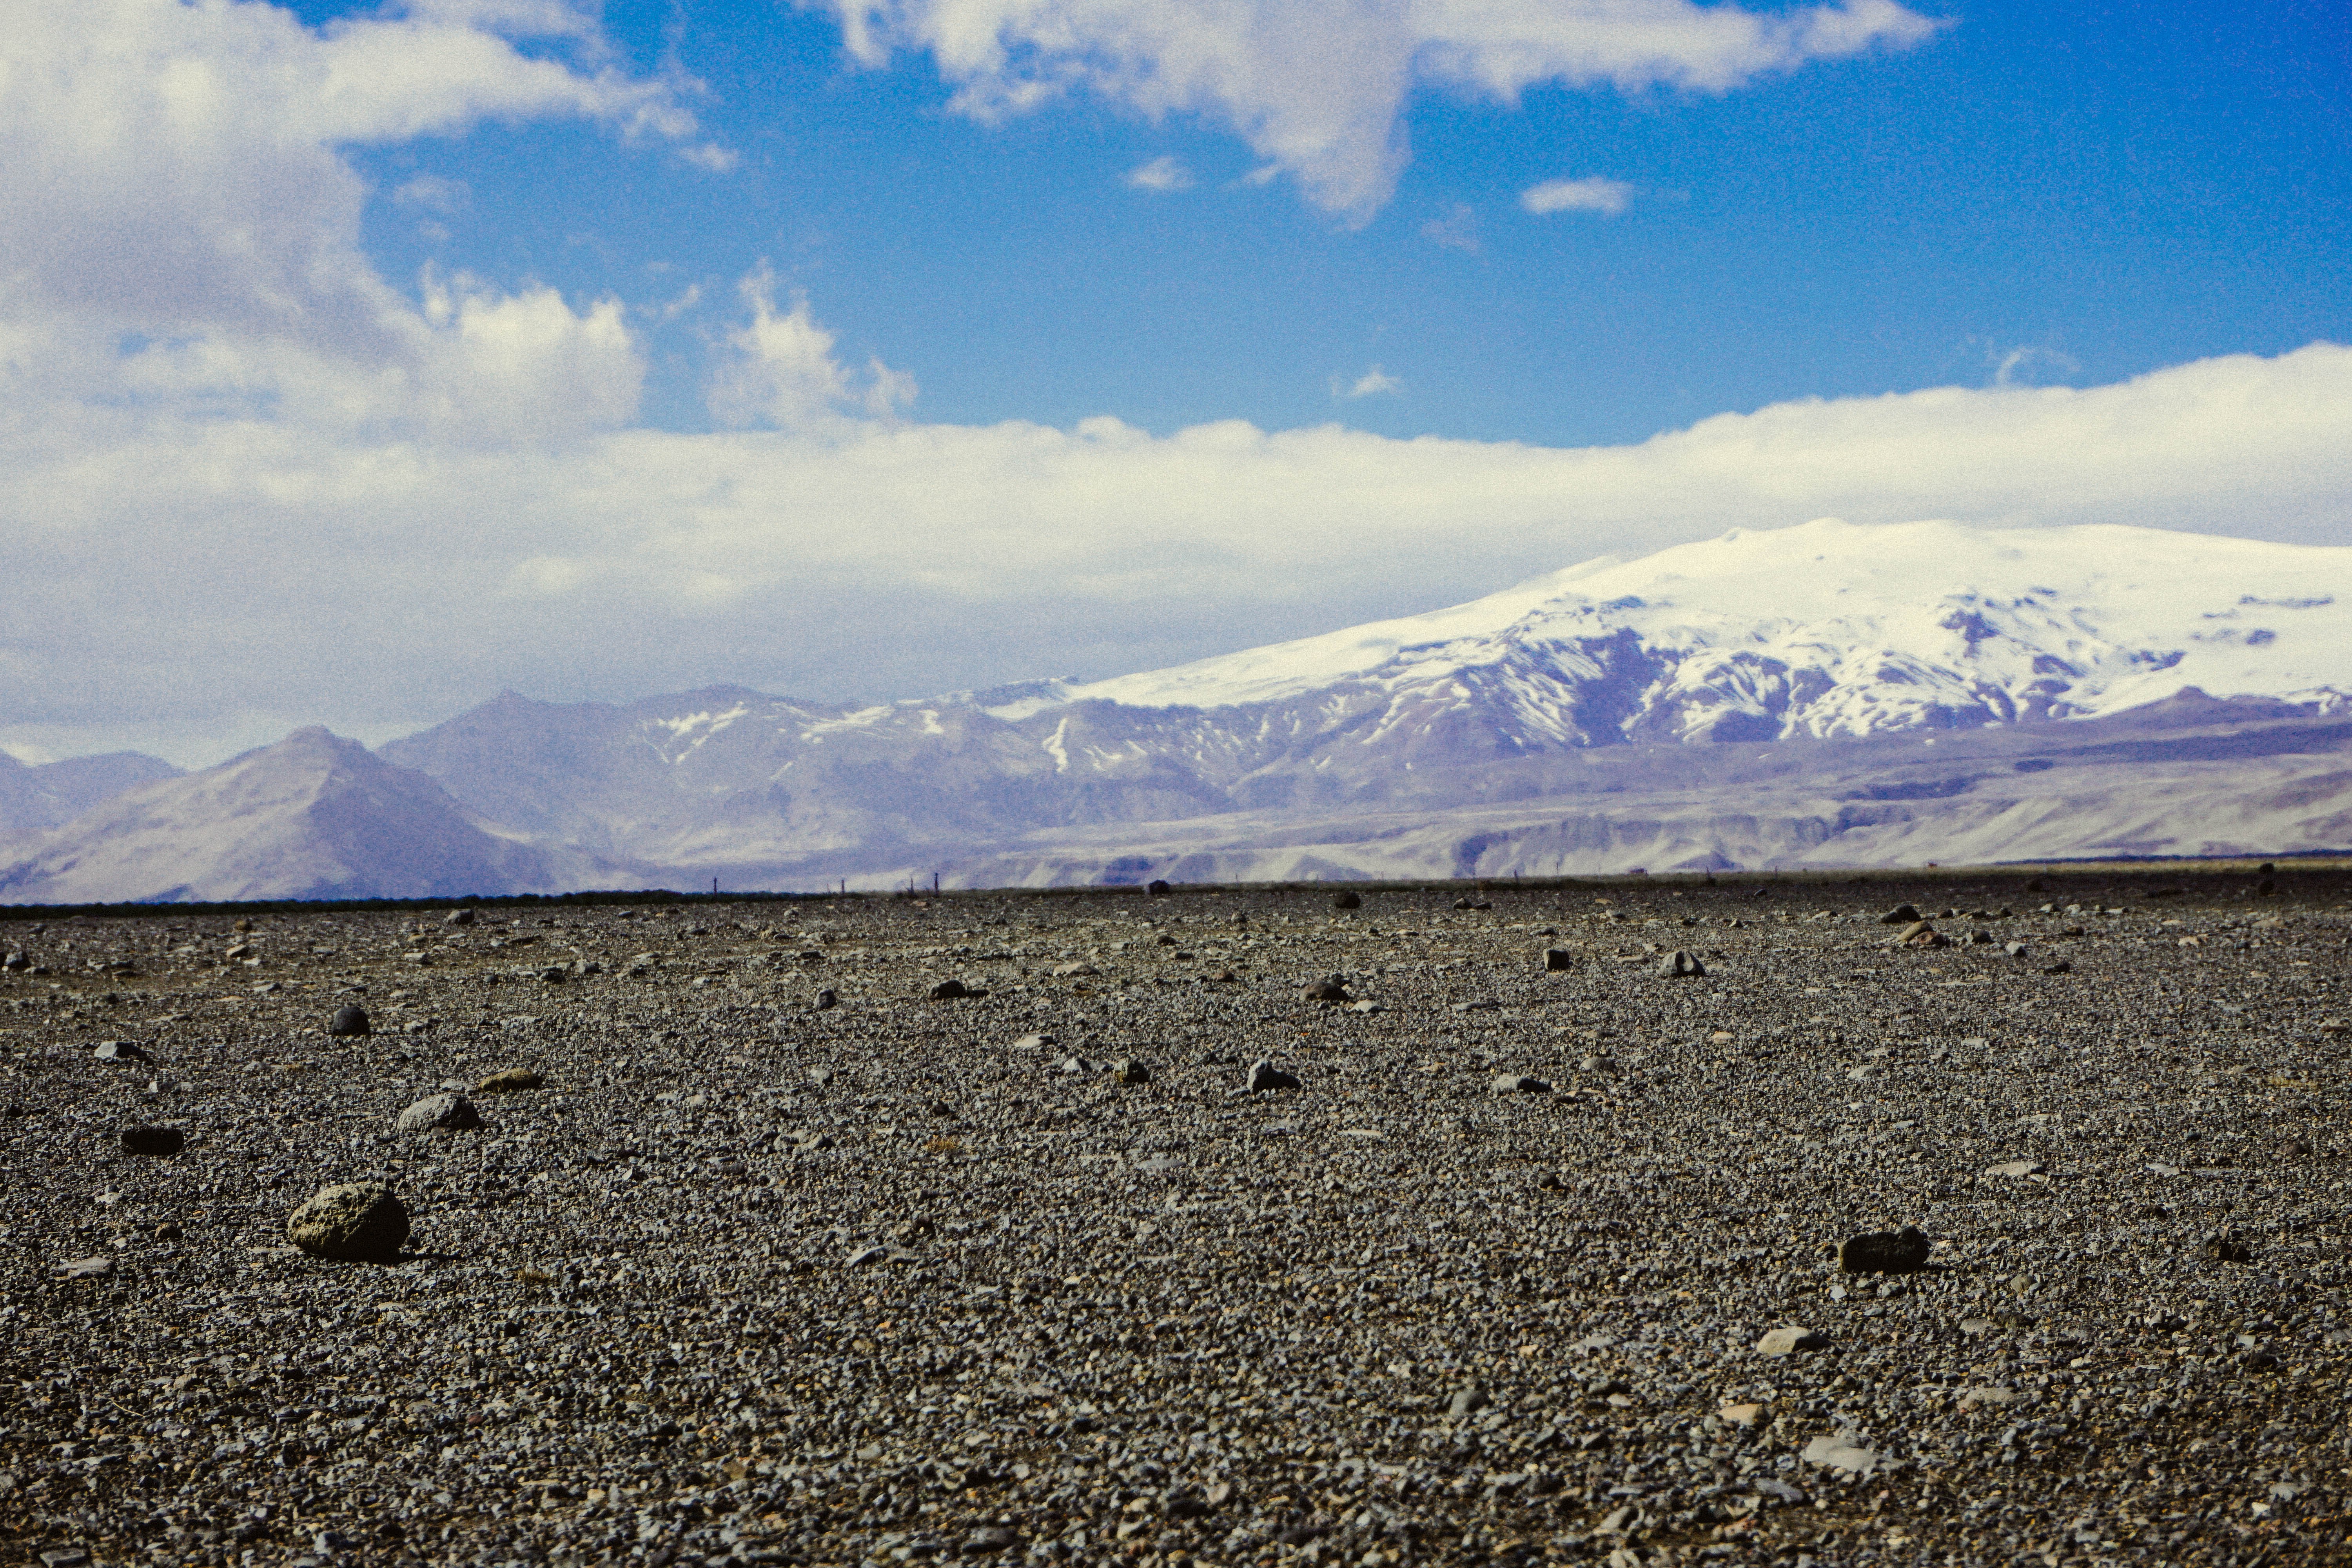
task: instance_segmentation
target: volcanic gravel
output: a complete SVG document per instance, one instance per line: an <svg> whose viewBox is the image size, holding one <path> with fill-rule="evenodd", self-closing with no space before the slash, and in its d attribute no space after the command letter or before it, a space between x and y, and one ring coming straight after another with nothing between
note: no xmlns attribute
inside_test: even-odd
<svg viewBox="0 0 2352 1568"><path fill-rule="evenodd" d="M132 916L0 921L0 1557L50 1563L2274 1563L2348 1561L2344 1057L2347 882L2316 870L2259 884L2250 874L1371 889L1343 911L1325 889L487 908L467 926L434 912ZM383 1184L411 1228L389 1260L339 1263L289 1246L287 1216L327 1185ZM462 1092L480 1125L397 1130L406 1107ZM1909 1259L1926 1233L1924 1268L1846 1274L1838 1258ZM363 1007L372 1034L329 1033L343 1006ZM1247 1091L1257 1063L1299 1087Z"/></svg>

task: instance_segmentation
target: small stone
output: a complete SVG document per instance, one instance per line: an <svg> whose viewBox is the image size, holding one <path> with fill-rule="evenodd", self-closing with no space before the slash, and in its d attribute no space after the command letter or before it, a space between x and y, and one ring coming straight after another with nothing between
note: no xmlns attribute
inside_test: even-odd
<svg viewBox="0 0 2352 1568"><path fill-rule="evenodd" d="M94 1047L93 1056L96 1060L120 1063L142 1062L152 1059L148 1052L134 1043L126 1041L106 1041Z"/></svg>
<svg viewBox="0 0 2352 1568"><path fill-rule="evenodd" d="M1167 1517L1174 1519L1192 1519L1204 1517L1213 1510L1204 1497L1193 1490L1180 1488L1171 1489L1163 1497L1163 1510Z"/></svg>
<svg viewBox="0 0 2352 1568"><path fill-rule="evenodd" d="M971 998L978 994L960 980L950 978L930 986L927 994L929 1000L939 1001Z"/></svg>
<svg viewBox="0 0 2352 1568"><path fill-rule="evenodd" d="M1156 898L1171 896L1172 889L1171 884L1163 879L1154 879L1146 886L1147 896Z"/></svg>
<svg viewBox="0 0 2352 1568"><path fill-rule="evenodd" d="M1332 908L1336 910L1352 910L1360 909L1362 903L1360 896L1353 890L1345 890L1336 895L1332 900Z"/></svg>
<svg viewBox="0 0 2352 1568"><path fill-rule="evenodd" d="M1487 1406L1491 1402L1488 1393L1481 1384L1474 1381L1464 1384L1453 1396L1449 1405L1449 1415L1458 1418L1468 1415Z"/></svg>
<svg viewBox="0 0 2352 1568"><path fill-rule="evenodd" d="M2043 1173L2046 1168L2043 1162L2031 1159L2018 1159L1990 1166L1982 1173L1987 1177L2025 1178Z"/></svg>
<svg viewBox="0 0 2352 1568"><path fill-rule="evenodd" d="M1754 1424L1761 1414L1764 1407L1759 1403L1726 1404L1716 1412L1718 1418L1733 1426L1746 1427Z"/></svg>
<svg viewBox="0 0 2352 1568"><path fill-rule="evenodd" d="M1275 1090L1296 1089L1302 1088L1302 1081L1294 1075L1277 1068L1269 1060L1261 1058L1251 1066L1248 1081L1248 1090L1253 1093Z"/></svg>
<svg viewBox="0 0 2352 1568"><path fill-rule="evenodd" d="M1123 1058L1115 1063L1111 1070L1114 1079L1118 1084L1134 1086L1150 1083L1151 1076L1148 1068L1140 1062L1130 1058Z"/></svg>
<svg viewBox="0 0 2352 1568"><path fill-rule="evenodd" d="M1847 1473L1868 1476L1880 1461L1879 1454L1853 1441L1849 1435L1818 1436L1809 1442L1802 1453L1803 1462Z"/></svg>
<svg viewBox="0 0 2352 1568"><path fill-rule="evenodd" d="M1066 1076L1077 1076L1100 1070L1097 1065L1082 1057L1071 1056L1057 1064L1057 1071Z"/></svg>
<svg viewBox="0 0 2352 1568"><path fill-rule="evenodd" d="M475 1084L473 1092L479 1094L503 1094L536 1089L544 1086L544 1079L537 1071L525 1068L510 1068L488 1075Z"/></svg>
<svg viewBox="0 0 2352 1568"><path fill-rule="evenodd" d="M2248 1264L2253 1261L2253 1251L2250 1245L2234 1233L2223 1233L2210 1238L2202 1249L2204 1256L2213 1261L2235 1264Z"/></svg>
<svg viewBox="0 0 2352 1568"><path fill-rule="evenodd" d="M39 1553L39 1560L44 1568L90 1568L91 1560L87 1550L78 1547L60 1547L45 1550Z"/></svg>
<svg viewBox="0 0 2352 1568"><path fill-rule="evenodd" d="M561 965L551 965L537 971L537 978L544 984L562 984L570 978L572 972L568 967Z"/></svg>
<svg viewBox="0 0 2352 1568"><path fill-rule="evenodd" d="M2030 956L2030 950L2027 944L2021 942L2013 941L2001 945L2001 951L2003 955L2012 959L2022 960Z"/></svg>
<svg viewBox="0 0 2352 1568"><path fill-rule="evenodd" d="M2053 975L2072 973L2071 961L2062 960L2055 963L2043 967L2042 971L2044 974Z"/></svg>
<svg viewBox="0 0 2352 1568"><path fill-rule="evenodd" d="M167 1158L178 1154L185 1146L185 1135L182 1129L142 1125L124 1128L120 1134L121 1144L125 1152L141 1157Z"/></svg>
<svg viewBox="0 0 2352 1568"><path fill-rule="evenodd" d="M451 926L469 926L476 922L476 911L469 908L457 908L449 910L444 917L444 924Z"/></svg>
<svg viewBox="0 0 2352 1568"><path fill-rule="evenodd" d="M871 1246L852 1254L845 1261L845 1267L855 1268L886 1261L891 1255L891 1248L881 1246Z"/></svg>
<svg viewBox="0 0 2352 1568"><path fill-rule="evenodd" d="M985 1526L974 1530L968 1535L963 1544L963 1550L968 1552L994 1552L1012 1549L1018 1542L1013 1531L999 1526ZM1166 885L1161 883L1154 886L1164 889Z"/></svg>
<svg viewBox="0 0 2352 1568"><path fill-rule="evenodd" d="M1921 921L1920 913L1914 905L1906 901L1878 917L1879 923L1893 925L1910 925Z"/></svg>
<svg viewBox="0 0 2352 1568"><path fill-rule="evenodd" d="M838 1002L837 994L831 988L821 988L816 993L812 1005L812 1010L816 1011L827 1010L836 1005Z"/></svg>
<svg viewBox="0 0 2352 1568"><path fill-rule="evenodd" d="M1769 1331L1757 1342L1757 1353L1772 1358L1785 1357L1792 1352L1820 1349L1828 1343L1827 1336L1803 1326L1789 1325Z"/></svg>
<svg viewBox="0 0 2352 1568"><path fill-rule="evenodd" d="M1661 958L1654 972L1664 977L1704 977L1707 972L1698 957L1684 950L1675 950Z"/></svg>
<svg viewBox="0 0 2352 1568"><path fill-rule="evenodd" d="M1964 1392L1959 1401L1960 1408L1967 1410L1987 1405L2004 1407L2017 1403L2019 1396L2014 1389L2007 1386L1989 1386L1971 1387Z"/></svg>
<svg viewBox="0 0 2352 1568"><path fill-rule="evenodd" d="M332 1037L361 1037L372 1034L372 1022L365 1009L355 1005L348 1005L338 1009L332 1016L329 1031Z"/></svg>
<svg viewBox="0 0 2352 1568"><path fill-rule="evenodd" d="M404 1205L383 1185L371 1182L326 1186L288 1216L285 1234L295 1246L315 1256L351 1261L373 1261L393 1258L409 1236L410 1223Z"/></svg>
<svg viewBox="0 0 2352 1568"><path fill-rule="evenodd" d="M1573 956L1568 950L1554 948L1546 950L1543 956L1545 973L1559 973L1570 971L1573 964Z"/></svg>
<svg viewBox="0 0 2352 1568"><path fill-rule="evenodd" d="M113 1272L115 1262L113 1257L101 1255L69 1260L61 1265L61 1277L67 1279L106 1277Z"/></svg>
<svg viewBox="0 0 2352 1568"><path fill-rule="evenodd" d="M1313 1002L1344 1004L1354 1000L1336 977L1311 983L1301 989L1301 1000Z"/></svg>
<svg viewBox="0 0 2352 1568"><path fill-rule="evenodd" d="M1907 927L1895 940L1896 945L1917 948L1940 948L1951 945L1949 938L1937 931L1929 921L1919 921Z"/></svg>
<svg viewBox="0 0 2352 1568"><path fill-rule="evenodd" d="M1863 1233L1851 1237L1840 1247L1839 1267L1848 1273L1894 1273L1916 1271L1926 1266L1932 1247L1927 1236L1916 1226L1906 1226L1896 1232Z"/></svg>
<svg viewBox="0 0 2352 1568"><path fill-rule="evenodd" d="M12 973L22 972L31 966L31 962L27 954L20 951L9 951L4 959L0 959L0 968Z"/></svg>
<svg viewBox="0 0 2352 1568"><path fill-rule="evenodd" d="M1056 1037L1048 1033L1036 1033L1024 1036L1014 1041L1011 1048L1017 1051L1030 1052L1041 1050L1056 1043Z"/></svg>
<svg viewBox="0 0 2352 1568"><path fill-rule="evenodd" d="M395 1124L399 1131L447 1131L467 1130L482 1127L483 1121L472 1101L460 1092L443 1092L427 1097L410 1105L399 1113Z"/></svg>
<svg viewBox="0 0 2352 1568"><path fill-rule="evenodd" d="M1496 1095L1519 1094L1543 1094L1551 1092L1552 1086L1549 1082L1530 1076L1511 1074L1497 1075L1490 1083L1490 1093Z"/></svg>

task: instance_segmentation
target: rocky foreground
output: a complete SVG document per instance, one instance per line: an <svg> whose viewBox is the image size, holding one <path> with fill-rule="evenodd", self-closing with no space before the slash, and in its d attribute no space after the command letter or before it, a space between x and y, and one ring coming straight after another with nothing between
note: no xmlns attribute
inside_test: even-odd
<svg viewBox="0 0 2352 1568"><path fill-rule="evenodd" d="M2345 1300L2347 881L2310 871L2268 883L2230 875L1370 891L1346 910L1327 892L1247 890L482 910L477 914L147 915L0 923L0 1553L39 1563L2272 1563L2346 1561L2352 1310Z"/></svg>

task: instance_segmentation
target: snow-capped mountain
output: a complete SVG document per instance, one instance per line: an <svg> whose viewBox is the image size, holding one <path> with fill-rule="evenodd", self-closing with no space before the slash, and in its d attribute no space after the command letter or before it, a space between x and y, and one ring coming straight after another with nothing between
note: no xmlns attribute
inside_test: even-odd
<svg viewBox="0 0 2352 1568"><path fill-rule="evenodd" d="M0 847L0 903L51 903L456 896L470 892L538 890L575 884L587 868L480 827L433 781L384 762L360 744L313 727L205 772L140 786L117 795L60 829Z"/></svg>
<svg viewBox="0 0 2352 1568"><path fill-rule="evenodd" d="M1604 557L1454 608L1099 682L1057 685L994 710L1004 717L1093 699L1138 707L1265 708L1309 698L1389 701L1388 726L1410 722L1439 693L1475 706L1528 745L1848 735L2116 712L2192 686L2207 691L2338 703L2352 680L2352 549L2300 547L2122 527L1993 531L1937 522L1863 527L1827 519L1788 530L1735 532L1627 562Z"/></svg>
<svg viewBox="0 0 2352 1568"><path fill-rule="evenodd" d="M1864 527L1822 521L1583 564L1457 607L1102 681L1053 680L883 705L828 705L729 686L619 705L541 703L511 694L382 749L384 761L430 778L474 816L450 875L518 878L500 886L873 886L934 871L960 884L1214 877L1461 875L2000 858L2004 855L2282 853L2352 842L2341 752L2352 731L2352 552L2113 527L1999 531L1937 522ZM373 877L364 845L320 872L237 879L257 840L201 879L108 873L114 889L347 887ZM68 843L117 830L90 817L0 881L0 899L62 898ZM244 832L185 820L140 841Z"/></svg>
<svg viewBox="0 0 2352 1568"><path fill-rule="evenodd" d="M1989 531L1940 522L1864 528L1826 521L1775 532L1738 532L1630 562L1597 560L1465 605L1090 684L1055 681L872 707L827 706L728 687L620 706L542 704L510 696L384 749L491 820L609 858L725 878L817 874L938 858L950 847L1092 824L1198 819L1237 811L1407 807L1434 811L1580 791L1599 753L1670 743L1643 771L1697 781L1717 771L1690 742L1855 739L2101 716L2146 704L2190 686L2336 711L2352 690L2352 550L2302 548L2126 528Z"/></svg>

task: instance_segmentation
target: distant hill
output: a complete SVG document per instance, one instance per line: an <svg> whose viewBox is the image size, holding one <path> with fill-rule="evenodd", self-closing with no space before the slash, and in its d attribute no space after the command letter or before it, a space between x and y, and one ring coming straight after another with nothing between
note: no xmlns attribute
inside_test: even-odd
<svg viewBox="0 0 2352 1568"><path fill-rule="evenodd" d="M116 795L64 827L15 845L0 867L0 901L27 903L420 897L551 889L571 879L563 857L488 832L432 780L384 762L361 745L313 727L205 772L146 784Z"/></svg>
<svg viewBox="0 0 2352 1568"><path fill-rule="evenodd" d="M126 752L80 757L42 764L28 764L0 752L0 837L60 826L110 797L131 788L179 775L180 770L155 757Z"/></svg>

